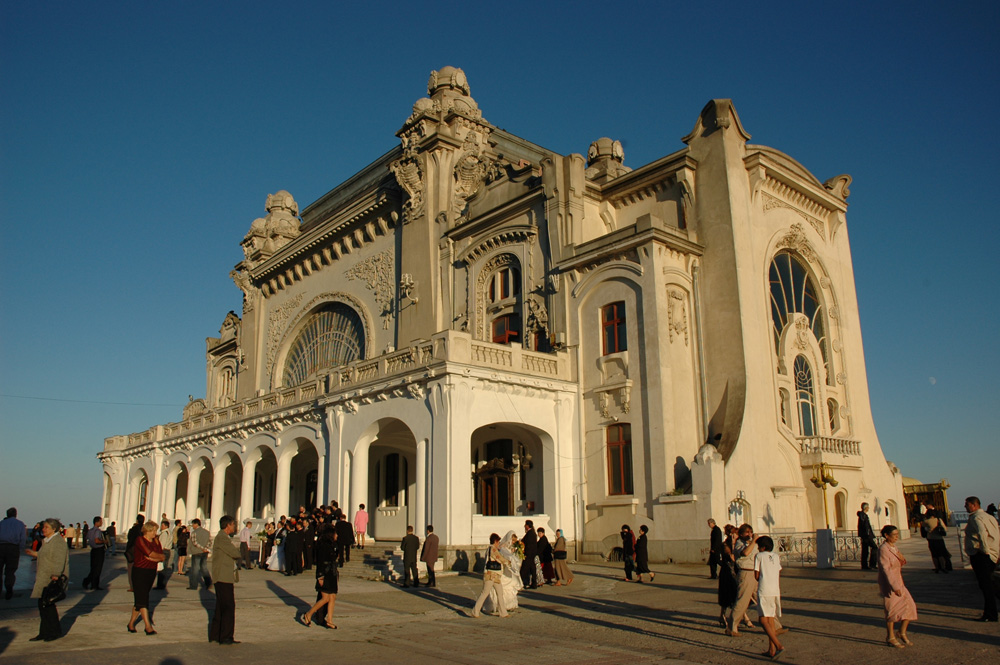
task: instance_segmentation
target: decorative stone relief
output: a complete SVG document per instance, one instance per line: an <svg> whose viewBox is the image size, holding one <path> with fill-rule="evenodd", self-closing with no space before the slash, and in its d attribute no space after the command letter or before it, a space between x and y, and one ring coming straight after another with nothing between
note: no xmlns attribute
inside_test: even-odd
<svg viewBox="0 0 1000 665"><path fill-rule="evenodd" d="M469 131L466 135L462 148L462 152L456 161L454 172L454 185L451 211L455 217L462 217L467 209L468 201L476 195L483 186L487 174L495 163L487 156L484 147L480 143L478 132Z"/></svg>
<svg viewBox="0 0 1000 665"><path fill-rule="evenodd" d="M841 372L836 375L836 379L837 383L842 385L846 384L847 379L847 375L845 372Z"/></svg>
<svg viewBox="0 0 1000 665"><path fill-rule="evenodd" d="M241 325L241 320L234 312L230 311L226 316L220 330L220 341L226 341L234 339L238 337Z"/></svg>
<svg viewBox="0 0 1000 665"><path fill-rule="evenodd" d="M806 238L801 224L796 223L791 226L785 236L780 239L777 245L777 249L790 249L797 252L809 261L812 262L816 260L816 255L810 244Z"/></svg>
<svg viewBox="0 0 1000 665"><path fill-rule="evenodd" d="M394 292L393 276L395 271L395 262L393 252L388 249L357 264L344 273L348 280L362 280L373 294L376 302L379 306L384 330L388 330L391 324L393 312Z"/></svg>
<svg viewBox="0 0 1000 665"><path fill-rule="evenodd" d="M795 314L795 347L803 351L807 350L809 346L810 329L808 317L802 314Z"/></svg>
<svg viewBox="0 0 1000 665"><path fill-rule="evenodd" d="M766 211L776 208L786 208L796 213L806 221L819 233L821 237L825 237L824 229L824 225L822 221L806 213L792 205L767 193L763 193L763 209Z"/></svg>
<svg viewBox="0 0 1000 665"><path fill-rule="evenodd" d="M424 207L423 192L423 174L415 148L408 146L404 150L404 156L391 164L390 168L400 186L404 190L408 197L403 206L403 223L406 224L423 214Z"/></svg>
<svg viewBox="0 0 1000 665"><path fill-rule="evenodd" d="M202 399L196 399L189 395L189 402L184 408L182 414L183 421L205 414L209 410L206 402Z"/></svg>
<svg viewBox="0 0 1000 665"><path fill-rule="evenodd" d="M526 329L530 332L548 334L548 314L544 302L540 299L532 297L527 300L528 313L526 325Z"/></svg>
<svg viewBox="0 0 1000 665"><path fill-rule="evenodd" d="M415 384L411 383L406 386L406 388L410 396L416 399L423 399L425 395L425 387L419 384Z"/></svg>
<svg viewBox="0 0 1000 665"><path fill-rule="evenodd" d="M256 298L259 291L252 283L248 271L236 269L230 272L231 278L243 294L243 308L244 316L253 311Z"/></svg>
<svg viewBox="0 0 1000 665"><path fill-rule="evenodd" d="M672 288L668 290L668 326L670 343L673 343L674 337L683 335L686 347L689 343L688 328L688 321L685 300L685 295L683 290Z"/></svg>
<svg viewBox="0 0 1000 665"><path fill-rule="evenodd" d="M298 294L287 302L270 313L268 325L267 338L267 367L273 366L274 358L277 348L279 342L283 333L284 325L293 311L299 306L302 300L302 294Z"/></svg>
<svg viewBox="0 0 1000 665"><path fill-rule="evenodd" d="M245 255L245 262L251 267L257 265L300 234L299 208L291 194L283 189L267 196L265 207L268 212L267 217L255 219L241 244Z"/></svg>

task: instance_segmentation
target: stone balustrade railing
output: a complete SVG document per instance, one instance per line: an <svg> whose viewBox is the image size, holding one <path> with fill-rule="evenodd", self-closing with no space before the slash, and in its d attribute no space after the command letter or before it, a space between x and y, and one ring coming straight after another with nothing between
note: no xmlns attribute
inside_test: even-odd
<svg viewBox="0 0 1000 665"><path fill-rule="evenodd" d="M847 455L860 455L860 441L842 438L826 436L813 436L811 437L799 437L798 439L802 453L829 453Z"/></svg>
<svg viewBox="0 0 1000 665"><path fill-rule="evenodd" d="M450 363L500 370L513 374L525 375L538 379L568 381L572 379L569 353L542 353L529 351L517 346L509 346L473 340L469 334L456 331L447 331L434 336L430 341L420 341L406 348L389 352L375 358L356 361L306 383L247 399L235 404L210 410L179 422L157 425L143 432L106 438L104 452L126 449L243 421L278 409L307 404L325 395L335 394L368 384L391 380L435 364Z"/></svg>

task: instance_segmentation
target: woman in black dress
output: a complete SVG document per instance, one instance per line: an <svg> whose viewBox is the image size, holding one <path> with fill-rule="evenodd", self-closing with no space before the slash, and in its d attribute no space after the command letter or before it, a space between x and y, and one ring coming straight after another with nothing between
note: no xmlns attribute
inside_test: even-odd
<svg viewBox="0 0 1000 665"><path fill-rule="evenodd" d="M325 606L328 607L324 624L328 628L337 629L336 625L331 622L338 588L339 571L336 542L337 537L333 525L325 525L315 548L316 577L317 577L316 587L319 597L316 603L300 617L300 622L306 626L310 626L313 614Z"/></svg>
<svg viewBox="0 0 1000 665"><path fill-rule="evenodd" d="M731 539L727 538L723 541L718 582L718 603L720 607L719 624L723 627L727 627L727 622L725 616L727 610L735 603L737 596L737 579Z"/></svg>
<svg viewBox="0 0 1000 665"><path fill-rule="evenodd" d="M635 544L635 562L637 577L637 582L643 583L642 574L648 574L651 583L656 575L648 568L648 543L647 539L648 527L645 525L640 525L640 535Z"/></svg>
<svg viewBox="0 0 1000 665"><path fill-rule="evenodd" d="M187 547L190 536L190 533L185 525L178 526L176 536L177 540L176 544L177 550L177 571L179 575L185 575L184 566L187 556Z"/></svg>
<svg viewBox="0 0 1000 665"><path fill-rule="evenodd" d="M631 582L635 564L634 555L635 557L635 536L629 525L623 525L620 533L622 541L622 557L624 565L625 581Z"/></svg>

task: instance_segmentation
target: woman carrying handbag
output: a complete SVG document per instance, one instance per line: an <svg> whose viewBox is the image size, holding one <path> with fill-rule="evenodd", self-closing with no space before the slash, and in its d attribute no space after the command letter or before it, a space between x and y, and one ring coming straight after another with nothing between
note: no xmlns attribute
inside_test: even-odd
<svg viewBox="0 0 1000 665"><path fill-rule="evenodd" d="M61 524L57 519L49 518L42 523L42 542L39 550L26 550L27 555L37 558L36 580L30 597L39 599L40 626L38 635L29 641L52 641L62 637L62 632L57 609L55 603L65 597L65 591L68 584L69 567L68 562L68 548L64 539L60 534Z"/></svg>

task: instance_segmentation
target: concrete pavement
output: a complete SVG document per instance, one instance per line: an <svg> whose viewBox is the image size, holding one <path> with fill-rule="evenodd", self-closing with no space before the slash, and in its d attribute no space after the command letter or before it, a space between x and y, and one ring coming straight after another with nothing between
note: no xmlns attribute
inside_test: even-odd
<svg viewBox="0 0 1000 665"><path fill-rule="evenodd" d="M726 663L769 662L758 654L766 648L766 638L758 627L737 638L726 637L717 624L716 585L708 579L706 565L654 565L655 584L630 584L620 581L621 569L610 565L574 565L576 580L571 586L521 592L521 608L505 621L496 617L468 618L467 613L482 586L478 575L439 577L437 589L405 590L387 583L342 577L335 615L338 630L300 626L295 620L315 596L311 574L291 578L265 571L245 571L236 587L237 611L236 637L242 644L226 647L207 643L207 626L215 599L211 592L186 590L187 578L174 575L166 592L152 592L157 635L129 634L125 629L131 605L121 555L108 559L105 569L106 592L85 592L78 587L89 565L87 551L71 551L72 587L59 608L66 637L50 643L28 642L38 631L37 602L27 598L34 573L30 560L22 559L16 598L0 602L0 662L43 664L130 662L193 665L201 663L282 663L286 658L413 663L458 663L511 662L588 664L642 662L669 663ZM885 647L881 605L874 575L852 567L823 571L812 568L787 568L782 572L783 623L790 628L781 662L804 664L879 663L960 664L990 662L1000 655L1000 626L969 621L980 613L981 598L970 570L935 576L924 542L915 538L902 544L910 563L903 575L918 605L920 620L909 629L915 646L901 651Z"/></svg>

